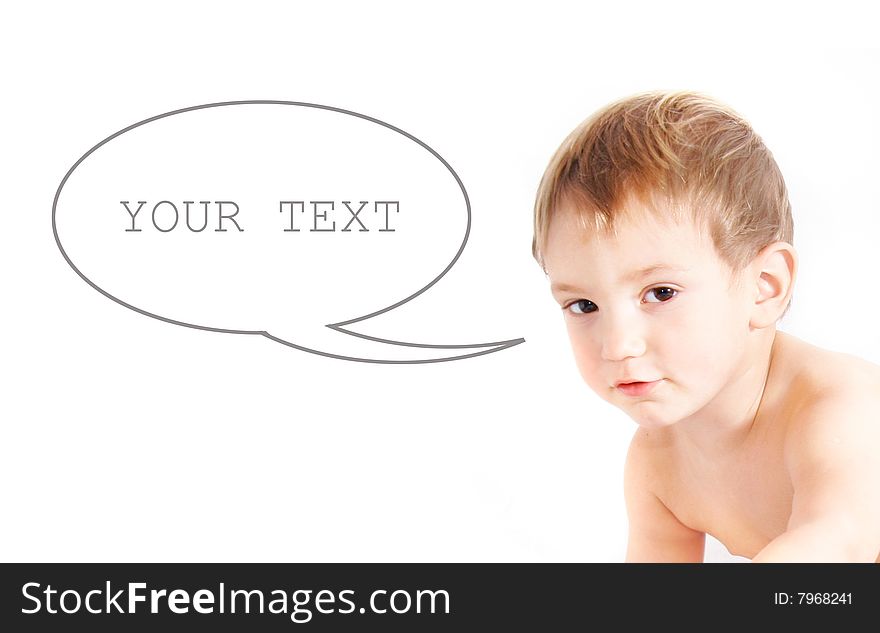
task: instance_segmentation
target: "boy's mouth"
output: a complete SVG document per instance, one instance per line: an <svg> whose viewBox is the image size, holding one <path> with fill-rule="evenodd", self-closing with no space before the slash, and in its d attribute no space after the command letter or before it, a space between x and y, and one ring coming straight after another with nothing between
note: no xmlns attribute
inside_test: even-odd
<svg viewBox="0 0 880 633"><path fill-rule="evenodd" d="M624 381L618 382L615 386L616 389L625 395L634 397L647 395L654 387L662 381L662 379L648 382L642 381Z"/></svg>

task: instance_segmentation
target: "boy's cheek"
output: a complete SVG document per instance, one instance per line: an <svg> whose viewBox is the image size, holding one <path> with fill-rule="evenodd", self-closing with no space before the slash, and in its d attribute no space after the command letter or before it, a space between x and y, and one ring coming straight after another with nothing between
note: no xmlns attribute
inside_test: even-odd
<svg viewBox="0 0 880 633"><path fill-rule="evenodd" d="M572 343L576 364L583 380L594 392L604 397L605 388L605 383L600 371L601 361L598 350L595 346L590 345L572 339Z"/></svg>

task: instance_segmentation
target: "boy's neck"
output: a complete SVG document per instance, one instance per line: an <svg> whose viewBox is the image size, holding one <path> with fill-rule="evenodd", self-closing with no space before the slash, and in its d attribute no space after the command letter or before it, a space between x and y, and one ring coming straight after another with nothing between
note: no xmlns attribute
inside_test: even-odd
<svg viewBox="0 0 880 633"><path fill-rule="evenodd" d="M736 451L750 435L760 414L765 407L768 384L773 384L770 375L779 345L785 335L776 331L775 327L756 332L743 359L743 367L734 379L707 406L688 418L682 420L672 427L673 433L690 448L707 457L722 457Z"/></svg>

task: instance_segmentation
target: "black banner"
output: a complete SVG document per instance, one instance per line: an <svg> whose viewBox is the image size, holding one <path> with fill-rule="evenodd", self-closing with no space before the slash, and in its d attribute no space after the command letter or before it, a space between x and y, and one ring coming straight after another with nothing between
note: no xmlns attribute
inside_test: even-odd
<svg viewBox="0 0 880 633"><path fill-rule="evenodd" d="M131 630L182 631L205 630L289 631L453 631L506 627L516 630L567 630L598 625L628 628L635 625L668 625L687 630L734 624L804 623L836 625L877 620L880 612L880 566L830 564L726 565L512 564L6 564L2 566L0 631L124 631Z"/></svg>

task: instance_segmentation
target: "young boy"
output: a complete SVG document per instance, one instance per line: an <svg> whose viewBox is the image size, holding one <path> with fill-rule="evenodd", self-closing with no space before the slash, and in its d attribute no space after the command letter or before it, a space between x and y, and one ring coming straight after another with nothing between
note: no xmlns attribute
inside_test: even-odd
<svg viewBox="0 0 880 633"><path fill-rule="evenodd" d="M797 270L790 208L784 182L773 157L746 121L723 105L694 93L654 93L636 96L608 106L578 127L556 152L540 184L535 209L534 255L550 278L553 295L562 308L578 367L586 383L600 396L626 412L639 424L627 456L624 479L629 524L627 561L703 561L705 533L719 539L731 553L764 562L880 562L880 368L853 357L816 348L775 328L789 303Z"/></svg>

